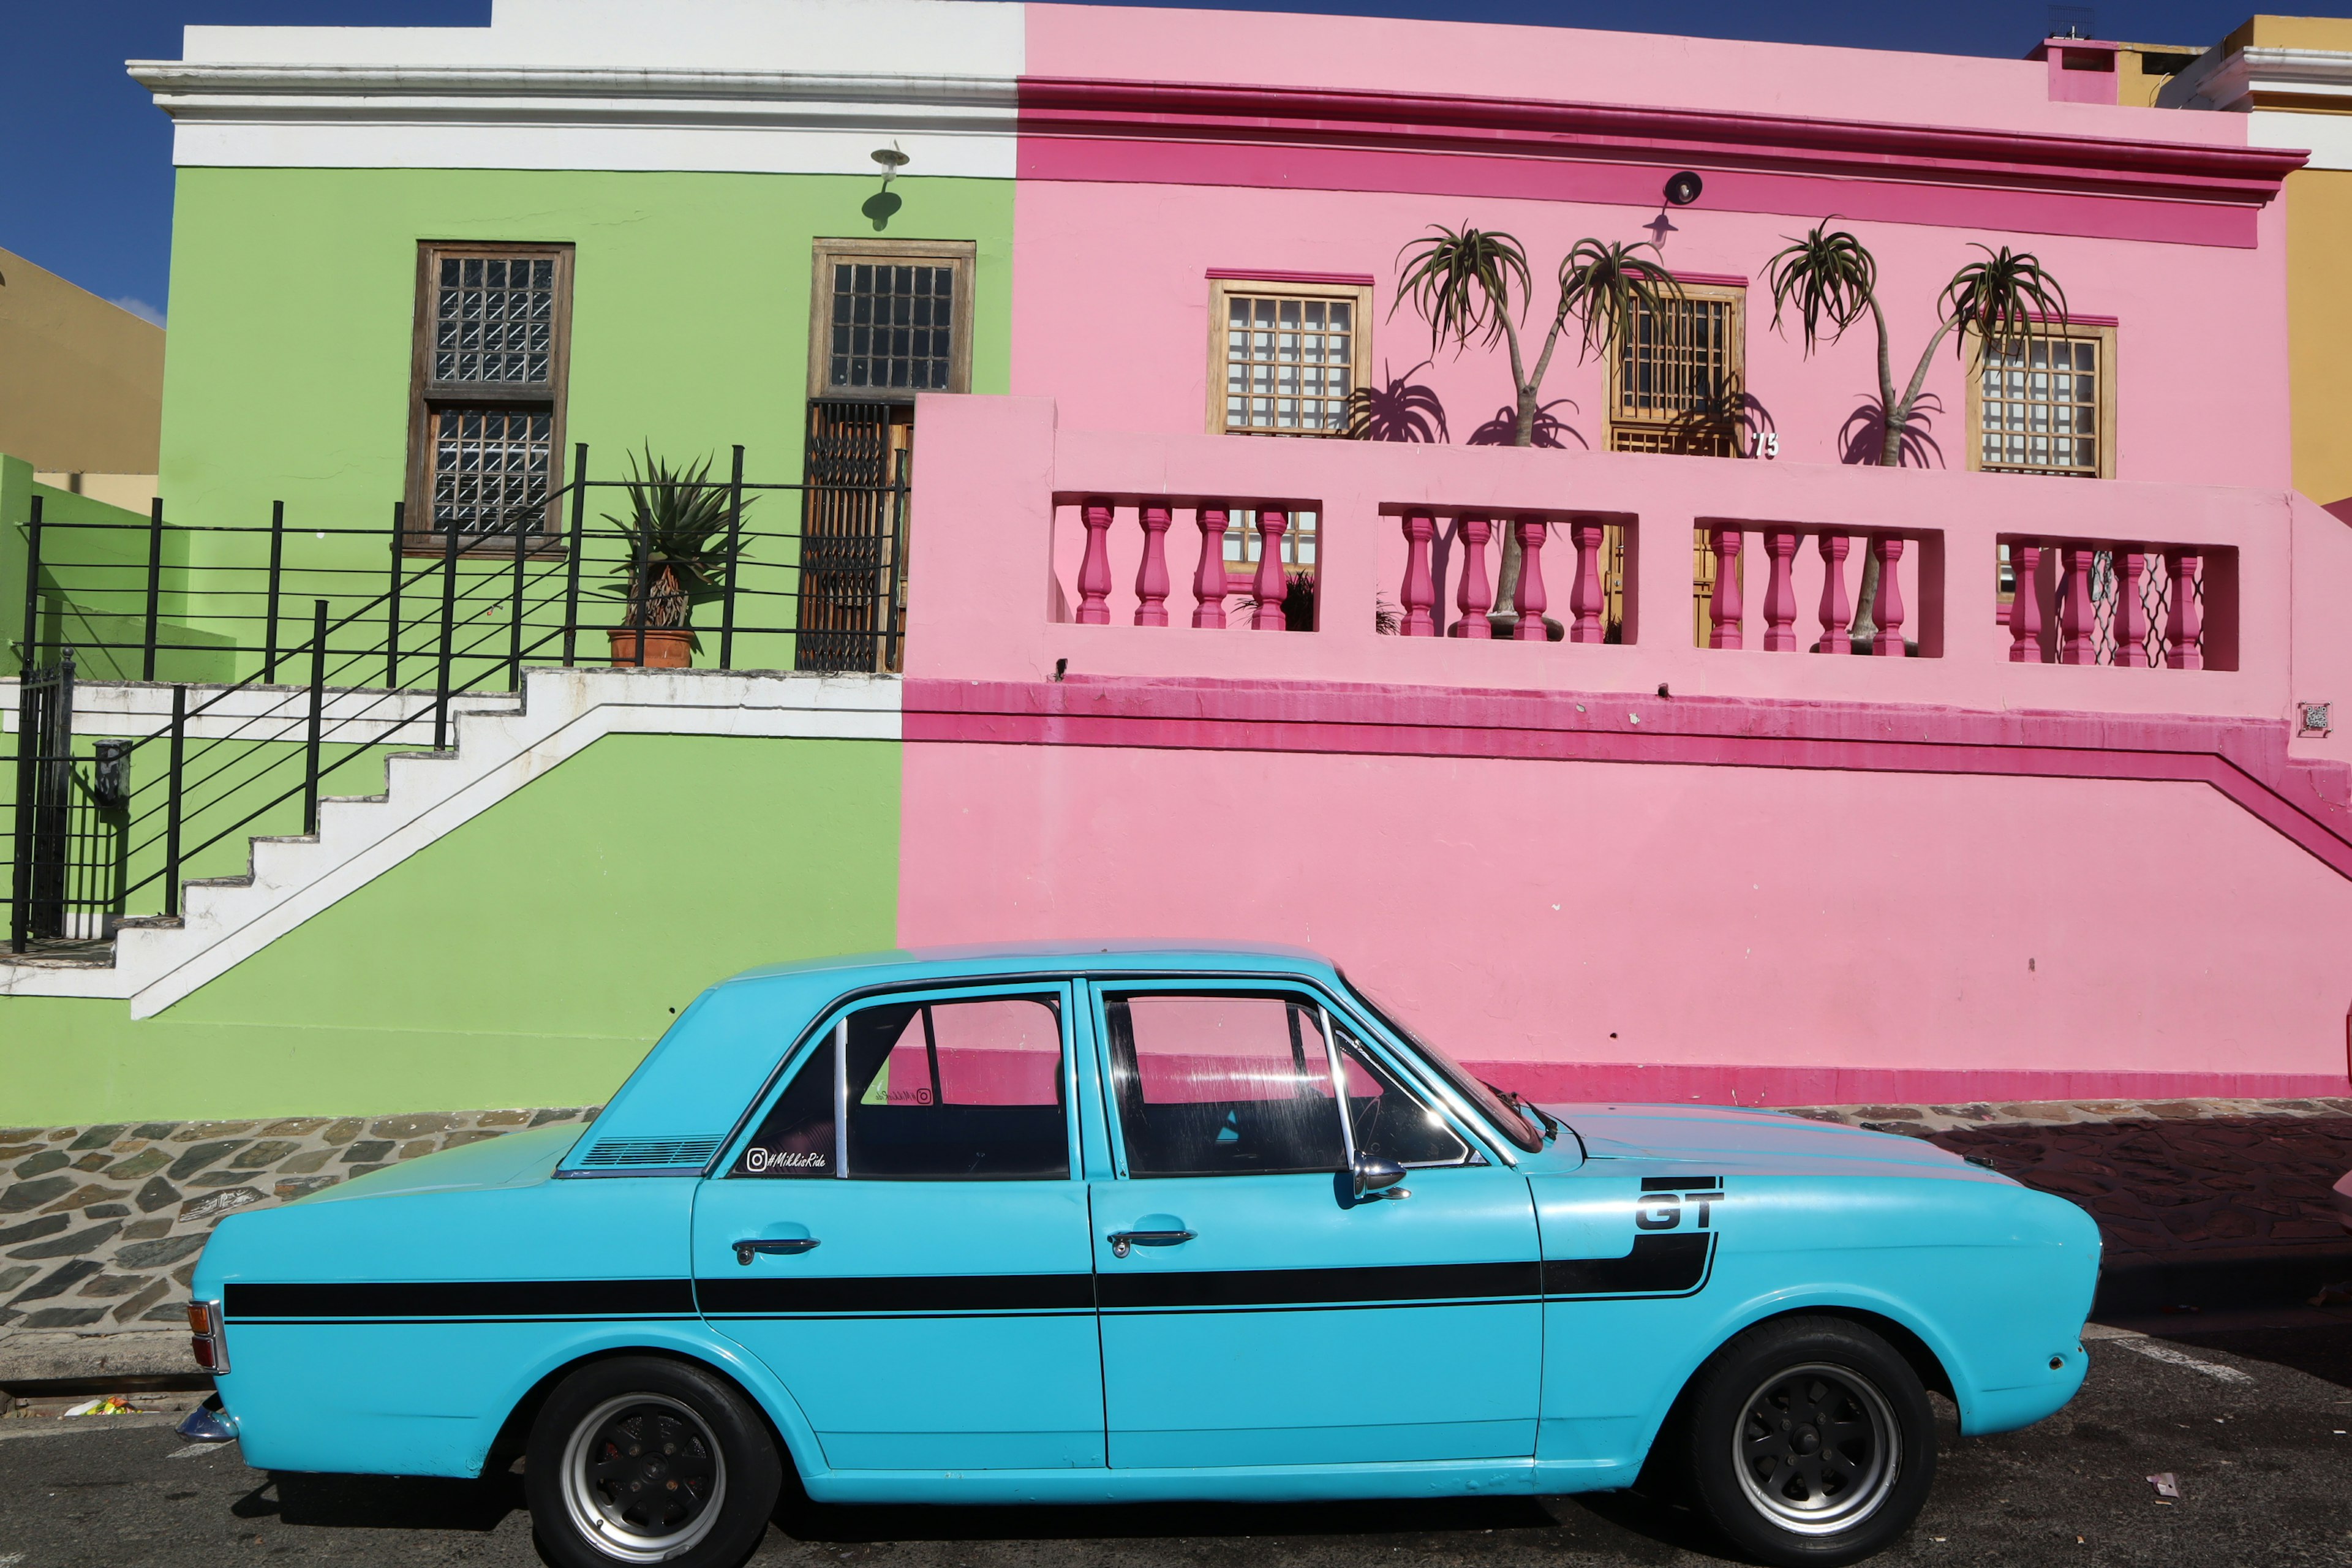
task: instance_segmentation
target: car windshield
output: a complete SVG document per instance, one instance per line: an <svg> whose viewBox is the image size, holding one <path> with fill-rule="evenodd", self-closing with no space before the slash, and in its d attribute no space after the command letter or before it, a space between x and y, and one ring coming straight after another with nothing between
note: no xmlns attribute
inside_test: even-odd
<svg viewBox="0 0 2352 1568"><path fill-rule="evenodd" d="M1539 1152L1544 1146L1544 1136L1530 1118L1539 1112L1523 1113L1491 1086L1466 1071L1461 1065L1404 1024L1398 1014L1344 973L1340 977L1358 1001L1393 1034L1412 1046L1458 1093L1478 1109L1491 1124L1525 1152Z"/></svg>

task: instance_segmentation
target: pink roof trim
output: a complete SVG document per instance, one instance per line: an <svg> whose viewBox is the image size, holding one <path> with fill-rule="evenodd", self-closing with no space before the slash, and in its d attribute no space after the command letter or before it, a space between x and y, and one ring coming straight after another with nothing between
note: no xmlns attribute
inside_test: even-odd
<svg viewBox="0 0 2352 1568"><path fill-rule="evenodd" d="M1204 276L1212 280L1236 280L1297 284L1372 287L1375 283L1374 276L1367 273L1318 272L1257 268L1206 268Z"/></svg>

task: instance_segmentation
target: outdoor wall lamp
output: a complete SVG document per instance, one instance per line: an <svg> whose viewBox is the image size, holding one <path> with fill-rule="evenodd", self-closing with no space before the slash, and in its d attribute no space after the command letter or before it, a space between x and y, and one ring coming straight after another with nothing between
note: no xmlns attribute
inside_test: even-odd
<svg viewBox="0 0 2352 1568"><path fill-rule="evenodd" d="M898 171L910 162L910 157L900 150L895 141L889 147L874 150L869 156L882 168L882 190L887 194L891 181Z"/></svg>
<svg viewBox="0 0 2352 1568"><path fill-rule="evenodd" d="M1702 178L1695 172L1684 171L1673 174L1665 184L1664 195L1666 204L1676 206L1689 205L1698 198L1704 188Z"/></svg>

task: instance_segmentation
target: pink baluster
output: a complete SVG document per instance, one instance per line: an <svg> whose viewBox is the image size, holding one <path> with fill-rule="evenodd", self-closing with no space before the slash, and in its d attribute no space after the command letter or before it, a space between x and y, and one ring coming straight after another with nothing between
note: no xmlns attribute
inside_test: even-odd
<svg viewBox="0 0 2352 1568"><path fill-rule="evenodd" d="M2179 669L2203 669L2201 645L2201 616L2196 595L2201 556L2200 549L2177 547L2165 552L2170 583L2166 633L2168 647L2166 661L2168 668Z"/></svg>
<svg viewBox="0 0 2352 1568"><path fill-rule="evenodd" d="M1135 584L1139 600L1133 624L1143 626L1167 626L1170 623L1165 603L1171 588L1165 556L1165 535L1172 521L1171 509L1164 503L1145 503L1140 509L1140 518L1145 535L1143 554Z"/></svg>
<svg viewBox="0 0 2352 1568"><path fill-rule="evenodd" d="M2070 665L2089 665L2096 663L2095 630L2090 589L2096 552L2087 545L2068 545L2062 550L2066 574L2061 623L2063 640L2060 662Z"/></svg>
<svg viewBox="0 0 2352 1568"><path fill-rule="evenodd" d="M1224 508L1202 507L1195 513L1201 536L1201 554L1192 586L1196 603L1191 624L1196 628L1221 629L1226 626L1225 601L1227 571L1224 561L1224 540L1229 525L1228 512Z"/></svg>
<svg viewBox="0 0 2352 1568"><path fill-rule="evenodd" d="M1739 649L1742 646L1742 620L1744 613L1738 561L1744 539L1743 531L1736 528L1718 528L1710 531L1710 544L1715 562L1715 580L1710 606L1711 628L1707 647L1719 649Z"/></svg>
<svg viewBox="0 0 2352 1568"><path fill-rule="evenodd" d="M1763 611L1767 624L1764 643L1765 651L1796 651L1799 646L1793 626L1797 610L1792 580L1792 563L1800 541L1794 530L1766 530L1765 542L1769 559L1769 573Z"/></svg>
<svg viewBox="0 0 2352 1568"><path fill-rule="evenodd" d="M2009 658L2013 662L2042 662L2039 578L2042 547L2033 541L2016 540L2009 547L2015 589L2008 616L2012 638Z"/></svg>
<svg viewBox="0 0 2352 1568"><path fill-rule="evenodd" d="M1490 522L1488 519L1464 516L1458 521L1457 534L1464 550L1456 599L1459 617L1448 635L1467 639L1492 639L1492 629L1488 616L1493 604L1493 589L1486 574L1484 549L1490 536Z"/></svg>
<svg viewBox="0 0 2352 1568"><path fill-rule="evenodd" d="M1087 541L1076 580L1080 597L1076 618L1079 625L1108 625L1108 595L1113 584L1108 558L1107 535L1115 516L1111 502L1098 500L1087 502L1082 511Z"/></svg>
<svg viewBox="0 0 2352 1568"><path fill-rule="evenodd" d="M1262 510L1256 512L1256 523L1260 542L1260 561L1253 586L1255 603L1251 629L1282 631L1287 626L1283 607L1286 591L1282 562L1281 538L1288 527L1288 515L1282 510Z"/></svg>
<svg viewBox="0 0 2352 1568"><path fill-rule="evenodd" d="M1824 583L1819 607L1821 637L1816 652L1827 655L1851 655L1852 649L1851 633L1852 610L1845 585L1844 564L1851 549L1852 538L1842 533L1824 531L1818 536L1817 545L1824 565Z"/></svg>
<svg viewBox="0 0 2352 1568"><path fill-rule="evenodd" d="M1438 631L1433 612L1435 602L1435 588L1431 559L1436 521L1433 514L1416 513L1403 517L1402 527L1409 549L1401 595L1403 612L1401 632L1405 637L1435 637Z"/></svg>
<svg viewBox="0 0 2352 1568"><path fill-rule="evenodd" d="M1522 517L1516 520L1515 532L1521 550L1521 571L1514 592L1514 609L1518 613L1513 634L1516 640L1548 640L1549 629L1544 614L1549 601L1541 573L1541 554L1549 525L1540 517Z"/></svg>
<svg viewBox="0 0 2352 1568"><path fill-rule="evenodd" d="M2114 554L2116 600L2114 626L2116 645L2116 665L2134 668L2151 668L2146 647L2147 621L2139 586L2147 568L2147 553L2135 547L2118 546Z"/></svg>
<svg viewBox="0 0 2352 1568"><path fill-rule="evenodd" d="M1902 630L1906 609L1901 596L1898 568L1905 542L1898 535L1876 535L1871 541L1871 551L1880 564L1879 584L1872 610L1878 629L1871 646L1874 656L1904 658L1907 651Z"/></svg>
<svg viewBox="0 0 2352 1568"><path fill-rule="evenodd" d="M1600 552L1605 537L1602 524L1580 521L1571 527L1570 533L1578 553L1570 602L1572 621L1568 640L1574 643L1601 644L1606 637L1601 616L1607 602L1600 571Z"/></svg>

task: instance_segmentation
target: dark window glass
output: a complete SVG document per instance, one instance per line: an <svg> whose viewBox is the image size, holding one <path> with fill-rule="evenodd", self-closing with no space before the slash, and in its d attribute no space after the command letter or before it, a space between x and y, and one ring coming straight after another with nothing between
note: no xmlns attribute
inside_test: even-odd
<svg viewBox="0 0 2352 1568"><path fill-rule="evenodd" d="M742 1177L834 1177L836 1142L834 1116L834 1051L830 1037L801 1065L730 1173Z"/></svg>
<svg viewBox="0 0 2352 1568"><path fill-rule="evenodd" d="M1342 1026L1337 1026L1351 1126L1356 1150L1410 1167L1465 1164L1473 1162L1473 1152L1444 1121L1359 1046Z"/></svg>
<svg viewBox="0 0 2352 1568"><path fill-rule="evenodd" d="M835 264L831 350L826 381L831 387L943 390L949 387L952 349L952 268L843 263Z"/></svg>
<svg viewBox="0 0 2352 1568"><path fill-rule="evenodd" d="M529 532L544 527L549 500L553 417L548 410L509 407L437 407L430 413L430 491L434 528L470 534Z"/></svg>
<svg viewBox="0 0 2352 1568"><path fill-rule="evenodd" d="M551 257L520 257L511 258L446 258L441 261L437 284L432 380L444 383L546 384L551 376L556 264Z"/></svg>
<svg viewBox="0 0 2352 1568"><path fill-rule="evenodd" d="M1342 1133L1333 1097L1330 1067L1316 1008L1301 1000L1279 995L1132 994L1106 999L1106 1016L1112 1045L1122 1131L1130 1173L1137 1176L1337 1172L1344 1163Z"/></svg>
<svg viewBox="0 0 2352 1568"><path fill-rule="evenodd" d="M848 1170L853 1178L941 1179L1060 1179L1070 1173L1058 1009L1050 997L988 997L933 1003L902 1002L865 1009L851 1016L848 1032Z"/></svg>

